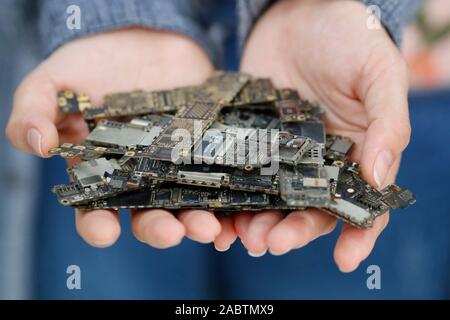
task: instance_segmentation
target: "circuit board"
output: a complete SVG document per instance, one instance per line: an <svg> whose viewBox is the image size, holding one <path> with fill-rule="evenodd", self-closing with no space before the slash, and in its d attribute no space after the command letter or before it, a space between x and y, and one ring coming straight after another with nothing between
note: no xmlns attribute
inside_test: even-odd
<svg viewBox="0 0 450 320"><path fill-rule="evenodd" d="M393 209L404 208L416 202L413 193L394 184L378 191L361 177L358 164L351 161L353 143L349 138L327 133L324 121L325 107L302 98L296 90L289 88L275 88L270 79L255 78L243 73L218 72L200 85L157 91L136 90L131 92L113 93L105 96L102 106L92 106L88 96L68 90L59 93L57 99L61 112L69 113L80 112L92 130L82 144L65 143L50 150L50 154L68 158L77 158L81 161L67 169L70 183L54 186L53 191L61 204L75 207L81 210L164 208L170 210L197 208L228 214L235 212L275 209L287 212L311 208L321 209L352 225L362 228L370 228L377 217Z"/></svg>

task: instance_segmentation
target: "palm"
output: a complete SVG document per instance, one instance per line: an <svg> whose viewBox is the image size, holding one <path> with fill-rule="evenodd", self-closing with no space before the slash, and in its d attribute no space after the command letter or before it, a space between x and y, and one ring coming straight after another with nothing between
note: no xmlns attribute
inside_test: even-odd
<svg viewBox="0 0 450 320"><path fill-rule="evenodd" d="M353 1L346 2L306 1L300 6L292 3L282 3L268 12L257 25L248 42L242 63L242 69L258 75L270 77L280 87L295 87L306 98L320 102L326 110L326 119L327 131L348 136L361 148L369 125L367 107L364 103L366 90L374 78L382 76L382 72L389 69L392 59L382 60L390 55L389 49L396 50L384 30L367 30L366 25L366 15L364 6ZM369 74L375 67L377 74ZM263 45L266 50L258 50ZM360 160L355 152L355 160ZM360 14L351 14L355 11ZM358 47L351 45L357 43ZM286 17L285 11L289 12Z"/></svg>
<svg viewBox="0 0 450 320"><path fill-rule="evenodd" d="M212 70L208 60L202 61L201 69L196 72L191 72L186 64L172 53L166 47L173 46L175 42L166 40L167 35L162 33L151 33L147 31L137 29L105 34L83 39L67 44L53 54L50 60L43 63L38 70L45 70L46 74L51 75L49 86L54 90L58 87L70 88L76 91L88 93L92 100L94 106L99 105L107 93L130 91L136 89L158 90L170 88L196 83L201 83ZM80 115L71 115L56 113L57 119L56 124L62 141L80 141L85 137L87 132ZM190 44L179 41L174 46L179 46L179 50L187 49ZM193 63L200 62L199 58Z"/></svg>
<svg viewBox="0 0 450 320"><path fill-rule="evenodd" d="M383 114L379 114L384 94L389 95L394 89L389 87L391 83L399 93L393 93L394 98L402 94L396 101L404 107L406 103L406 91L402 61L395 47L384 30L369 30L366 26L367 13L364 5L354 1L306 1L282 1L276 4L258 21L247 42L241 65L242 70L257 75L271 78L277 86L297 88L303 97L320 102L326 109L326 127L328 132L349 137L356 143L351 158L361 163L364 177L372 184L376 184L373 172L377 149L382 147L383 129L388 129ZM235 223L239 234L248 250L256 254L267 248L277 255L305 245L317 237L334 229L335 219L317 210L308 210L304 212L293 212L285 218L275 212L257 214L251 219L242 215L238 216ZM369 254L377 235L387 223L387 215L377 220L373 229L365 231L346 226L337 244L335 257L340 269L347 271L353 270ZM397 121L408 123L407 109L398 113ZM396 172L396 165L382 182L393 182ZM398 71L398 77L391 76Z"/></svg>
<svg viewBox="0 0 450 320"><path fill-rule="evenodd" d="M63 141L80 142L85 138L88 132L87 127L80 115L65 115L56 108L55 98L58 91L69 88L79 92L84 92L90 95L94 105L100 105L105 94L136 89L158 90L202 83L213 71L212 65L204 52L189 39L176 34L139 29L127 29L97 35L80 39L69 43L60 48L27 77L16 92L14 109L7 129L10 140L19 148L25 151L33 151L42 156L48 155L48 150ZM158 248L166 248L178 244L184 236L203 243L215 241L216 246L220 249L226 249L236 238L230 218L216 218L209 212L198 210L190 210L182 212L176 216L165 210L142 210L132 212L132 230L137 239ZM121 231L118 212L104 210L97 210L84 213L77 212L76 224L79 234L89 243L98 247L111 246L117 239ZM31 129L37 131L41 138L34 139L35 144L23 139Z"/></svg>

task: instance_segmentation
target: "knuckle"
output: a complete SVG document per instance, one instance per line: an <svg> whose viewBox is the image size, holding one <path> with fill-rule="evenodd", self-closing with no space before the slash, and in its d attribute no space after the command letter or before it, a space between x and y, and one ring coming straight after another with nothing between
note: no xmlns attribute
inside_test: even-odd
<svg viewBox="0 0 450 320"><path fill-rule="evenodd" d="M400 127L399 125L400 128L397 133L397 135L400 141L403 148L407 148L405 147L410 143L411 135L412 130L409 121L405 121Z"/></svg>
<svg viewBox="0 0 450 320"><path fill-rule="evenodd" d="M407 120L401 120L391 124L389 127L390 135L392 141L395 141L395 145L397 145L401 150L399 151L402 151L407 147L410 142L412 130L410 122L406 119Z"/></svg>

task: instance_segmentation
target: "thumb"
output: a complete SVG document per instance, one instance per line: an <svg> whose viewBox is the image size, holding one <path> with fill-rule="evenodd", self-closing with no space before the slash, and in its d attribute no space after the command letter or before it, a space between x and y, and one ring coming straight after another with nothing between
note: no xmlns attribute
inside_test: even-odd
<svg viewBox="0 0 450 320"><path fill-rule="evenodd" d="M401 58L397 62L384 69L373 77L366 89L365 94L362 99L368 114L368 127L364 143L361 162L363 175L374 185L379 188L394 182L402 152L409 145L411 131L408 107L408 74L406 65Z"/></svg>
<svg viewBox="0 0 450 320"><path fill-rule="evenodd" d="M10 141L17 149L35 154L42 157L49 157L48 151L52 148L57 146L59 141L57 128L55 124L57 120L59 110L56 103L57 89L50 79L44 75L34 72L27 77L19 86L15 93L12 112L6 128L6 134Z"/></svg>

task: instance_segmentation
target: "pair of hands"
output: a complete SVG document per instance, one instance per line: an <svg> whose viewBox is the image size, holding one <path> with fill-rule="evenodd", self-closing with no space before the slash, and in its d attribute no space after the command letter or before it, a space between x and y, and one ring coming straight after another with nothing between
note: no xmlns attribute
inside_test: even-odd
<svg viewBox="0 0 450 320"><path fill-rule="evenodd" d="M355 1L304 0L276 2L258 21L247 41L241 63L241 70L252 75L271 78L276 86L296 88L306 98L319 101L326 107L326 125L329 132L351 137L356 143L352 156L354 160L361 163L364 177L374 185L381 187L393 182L400 162L401 153L409 142L410 130L407 100L408 82L407 67L386 31L382 29L368 30L366 23L368 17L365 6ZM157 90L201 83L213 73L213 67L206 54L191 40L178 34L140 29L135 28L104 33L76 40L61 47L26 78L17 90L7 132L9 139L18 149L46 157L49 149L65 141L80 143L89 132L81 116L62 114L55 105L57 91L68 88L90 94L94 104L99 104L106 93L137 89ZM238 214L232 217L217 217L210 212L199 210L187 210L175 216L166 210L144 210L132 211L132 230L137 239L157 248L166 248L178 245L184 236L202 243L213 242L218 251L226 251L239 236L251 256L261 256L268 250L276 256L304 246L315 239L333 231L336 225L336 219L318 210L309 209L304 211L295 211L286 216L277 211ZM372 229L362 230L345 224L335 246L334 257L340 271L352 272L370 253L378 236L388 224L388 214L377 218ZM77 231L85 241L96 247L106 247L114 244L121 232L118 212L104 210L76 214Z"/></svg>

